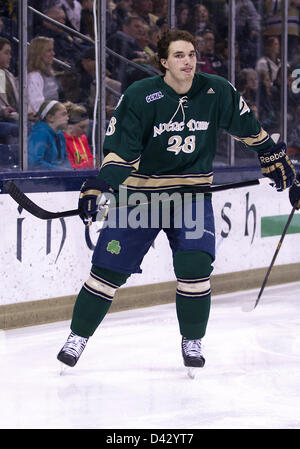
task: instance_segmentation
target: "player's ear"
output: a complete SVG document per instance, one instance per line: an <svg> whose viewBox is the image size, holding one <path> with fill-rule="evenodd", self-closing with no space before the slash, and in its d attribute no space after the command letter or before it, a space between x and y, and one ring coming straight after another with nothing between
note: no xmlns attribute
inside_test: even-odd
<svg viewBox="0 0 300 449"><path fill-rule="evenodd" d="M161 58L160 61L161 65L165 68L167 68L167 60L163 58Z"/></svg>

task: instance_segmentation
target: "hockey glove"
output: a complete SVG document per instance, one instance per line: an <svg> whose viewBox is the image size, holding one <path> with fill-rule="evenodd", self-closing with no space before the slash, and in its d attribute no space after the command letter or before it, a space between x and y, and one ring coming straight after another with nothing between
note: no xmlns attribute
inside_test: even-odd
<svg viewBox="0 0 300 449"><path fill-rule="evenodd" d="M294 183L289 190L289 197L291 205L297 209L298 211L300 208L300 172L299 172Z"/></svg>
<svg viewBox="0 0 300 449"><path fill-rule="evenodd" d="M282 191L293 184L296 174L294 167L288 156L286 154L286 144L283 142L279 142L278 144L274 145L271 149L259 151L258 156L262 169L262 174L267 177L268 177L274 181L277 191Z"/></svg>
<svg viewBox="0 0 300 449"><path fill-rule="evenodd" d="M83 221L85 225L89 225L96 220L97 214L101 208L108 202L103 192L113 192L113 190L105 181L100 179L96 177L90 177L81 185L80 195L78 205L80 211L79 216Z"/></svg>

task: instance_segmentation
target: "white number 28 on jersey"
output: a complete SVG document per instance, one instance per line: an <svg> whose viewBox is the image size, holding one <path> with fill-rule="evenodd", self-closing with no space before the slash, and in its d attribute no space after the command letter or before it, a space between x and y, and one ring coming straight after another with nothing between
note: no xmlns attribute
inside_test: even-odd
<svg viewBox="0 0 300 449"><path fill-rule="evenodd" d="M195 135L191 135L186 137L183 142L182 137L178 135L174 135L169 138L167 151L171 151L176 153L174 154L177 155L182 151L186 153L192 153L195 149Z"/></svg>

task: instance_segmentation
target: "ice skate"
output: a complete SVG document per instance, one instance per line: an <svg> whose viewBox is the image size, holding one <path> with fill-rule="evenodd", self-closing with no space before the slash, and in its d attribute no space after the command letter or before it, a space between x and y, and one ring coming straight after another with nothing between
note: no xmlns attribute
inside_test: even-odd
<svg viewBox="0 0 300 449"><path fill-rule="evenodd" d="M182 353L184 364L187 368L187 373L190 378L195 378L199 368L203 367L205 363L205 360L202 353L201 343L201 339L190 340L183 337L181 347L182 345Z"/></svg>
<svg viewBox="0 0 300 449"><path fill-rule="evenodd" d="M66 342L58 354L57 359L62 363L71 367L75 366L85 347L89 338L82 337L75 334L75 333L71 332ZM62 374L63 370L61 373Z"/></svg>

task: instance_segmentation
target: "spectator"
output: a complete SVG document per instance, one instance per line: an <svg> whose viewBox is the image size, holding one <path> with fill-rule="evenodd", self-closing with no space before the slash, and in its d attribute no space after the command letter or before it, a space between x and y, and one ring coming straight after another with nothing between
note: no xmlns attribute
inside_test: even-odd
<svg viewBox="0 0 300 449"><path fill-rule="evenodd" d="M17 74L18 66L18 44L13 38L18 36L18 30L17 23L11 19L6 17L0 16L0 37L6 38L10 41L11 49L11 55L12 57L10 63L10 68L11 72L15 75Z"/></svg>
<svg viewBox="0 0 300 449"><path fill-rule="evenodd" d="M210 17L209 11L208 11L207 7L202 4L196 4L192 9L188 19L187 26L188 31L194 34L201 32L204 32L204 30L211 30L216 37L216 29L215 25L211 22Z"/></svg>
<svg viewBox="0 0 300 449"><path fill-rule="evenodd" d="M18 112L19 99L17 82L13 74L9 71L11 59L11 45L8 39L0 37L0 143L11 143L11 136L16 137L18 136Z"/></svg>
<svg viewBox="0 0 300 449"><path fill-rule="evenodd" d="M150 28L147 24L143 24L143 26L140 35L136 40L137 43L143 51L144 53L143 57L149 57L154 55L154 51L151 49L150 44Z"/></svg>
<svg viewBox="0 0 300 449"><path fill-rule="evenodd" d="M236 35L237 39L241 39L245 42L245 35L253 39L257 39L261 28L260 24L261 18L257 11L254 4L253 4L252 0L236 0Z"/></svg>
<svg viewBox="0 0 300 449"><path fill-rule="evenodd" d="M226 77L226 68L221 59L216 55L215 50L215 34L210 29L203 31L202 36L204 40L203 53L198 60L207 63L207 60L211 67L212 72L205 72L210 73L216 74L220 76Z"/></svg>
<svg viewBox="0 0 300 449"><path fill-rule="evenodd" d="M152 12L154 15L155 16L159 18L166 18L168 13L168 0L152 0Z"/></svg>
<svg viewBox="0 0 300 449"><path fill-rule="evenodd" d="M94 40L94 22L93 5L93 1L95 0L82 0L81 3L82 6L80 22L80 33Z"/></svg>
<svg viewBox="0 0 300 449"><path fill-rule="evenodd" d="M95 53L95 49L88 49L83 55L77 67L77 74L78 80L75 84L76 89L78 84L78 88L79 92L77 97L79 102L82 103L87 110L90 119L92 120L95 101L96 83ZM106 85L112 89L118 95L113 95L109 89L106 93L106 119L110 118L121 94L121 83L106 76Z"/></svg>
<svg viewBox="0 0 300 449"><path fill-rule="evenodd" d="M138 45L137 41L143 37L143 28L144 22L139 17L133 16L135 17L130 17L123 23L121 31L117 31L107 42L107 47L113 50L113 51L129 60L132 60L139 57L144 56L142 48ZM127 63L112 55L109 55L107 62L107 66L112 78L117 80L124 84L126 81L126 69Z"/></svg>
<svg viewBox="0 0 300 449"><path fill-rule="evenodd" d="M243 68L249 67L254 68L257 59L258 49L258 39L261 27L260 24L261 18L256 9L252 1L253 0L236 0L236 39L238 43L241 63Z"/></svg>
<svg viewBox="0 0 300 449"><path fill-rule="evenodd" d="M43 35L42 31L43 25L43 18L37 14L29 14L28 17L28 39L31 40L38 35ZM60 0L28 0L28 5L39 11L40 11L44 14L51 8L58 5Z"/></svg>
<svg viewBox="0 0 300 449"><path fill-rule="evenodd" d="M66 128L68 123L68 115L65 106L61 103L55 100L46 100L41 106L38 112L39 121L34 125L30 134L28 137L28 164L30 169L35 170L40 170L44 169L49 170L60 170L71 169L66 150L66 145L64 136L62 130Z"/></svg>
<svg viewBox="0 0 300 449"><path fill-rule="evenodd" d="M42 103L46 100L59 100L59 86L53 71L54 45L53 39L45 37L35 37L31 42L28 49L28 112L33 115L37 113Z"/></svg>
<svg viewBox="0 0 300 449"><path fill-rule="evenodd" d="M277 132L280 128L280 121L279 119L280 115L280 111L275 107L273 99L272 90L272 86L273 84L268 71L262 71L259 75L259 94L257 103L258 107L258 111L259 119L263 126L266 131L270 134Z"/></svg>
<svg viewBox="0 0 300 449"><path fill-rule="evenodd" d="M277 36L265 36L264 41L263 48L264 46L264 52L262 57L257 61L255 69L258 73L264 72L268 72L270 79L273 84L277 76L278 71L280 67L280 42Z"/></svg>
<svg viewBox="0 0 300 449"><path fill-rule="evenodd" d="M73 169L93 169L93 157L88 142L87 136L86 136L89 124L89 119L87 111L83 106L75 104L71 102L64 103L69 117L67 128L64 131L64 135L66 142L66 148L70 164Z"/></svg>
<svg viewBox="0 0 300 449"><path fill-rule="evenodd" d="M224 67L225 77L228 78L228 72L229 56L228 43L228 39L223 39L223 40L216 44L216 54L222 62ZM239 52L239 47L237 42L236 41L234 46L235 52L235 78L237 77L241 69L240 57Z"/></svg>
<svg viewBox="0 0 300 449"><path fill-rule="evenodd" d="M115 20L116 24L118 30L121 30L123 24L128 17L128 16L131 11L132 4L132 0L115 0L116 6L112 13L113 19Z"/></svg>
<svg viewBox="0 0 300 449"><path fill-rule="evenodd" d="M156 25L159 28L161 36L162 36L163 33L167 32L169 27L168 28L168 23L166 18L161 18L157 20Z"/></svg>
<svg viewBox="0 0 300 449"><path fill-rule="evenodd" d="M236 87L238 91L243 97L247 103L256 104L257 102L258 89L259 85L257 72L251 68L246 68L241 70L237 77L236 82Z"/></svg>
<svg viewBox="0 0 300 449"><path fill-rule="evenodd" d="M189 9L189 5L185 3L181 3L177 6L176 11L176 28L179 29L184 30L188 30Z"/></svg>
<svg viewBox="0 0 300 449"><path fill-rule="evenodd" d="M132 11L133 15L135 15L139 17L150 26L156 25L156 23L159 18L152 13L153 11L153 5L152 0L132 0Z"/></svg>
<svg viewBox="0 0 300 449"><path fill-rule="evenodd" d="M160 40L161 35L159 27L155 25L155 26L150 27L149 32L149 40L150 38L149 46L150 48L153 52L157 52L157 45L159 38Z"/></svg>
<svg viewBox="0 0 300 449"><path fill-rule="evenodd" d="M80 31L80 24L82 7L81 3L77 0L59 0L58 7L62 8L64 10L66 18L65 23L68 27L72 28L78 31Z"/></svg>
<svg viewBox="0 0 300 449"><path fill-rule="evenodd" d="M52 38L54 42L54 49L56 57L61 60L74 66L79 59L82 52L85 44L79 44L71 35L66 32L61 28L43 19L41 31L38 33L42 36ZM64 25L65 25L66 21L66 15L63 9L56 7L52 7L46 11L46 15L50 18Z"/></svg>
<svg viewBox="0 0 300 449"><path fill-rule="evenodd" d="M93 92L96 90L92 87L95 85L96 72L95 57L95 48L90 48L83 54L78 64L76 69L78 80L78 86L79 92L78 97L78 101L83 104L86 108L88 112L89 117L92 118L93 114L94 99Z"/></svg>
<svg viewBox="0 0 300 449"><path fill-rule="evenodd" d="M206 6L209 12L211 19L215 26L218 31L218 35L220 39L228 37L228 13L229 11L228 0L205 0L202 2Z"/></svg>
<svg viewBox="0 0 300 449"><path fill-rule="evenodd" d="M299 36L300 22L299 16L300 0L288 0L288 58L291 62L297 49L297 44L299 40ZM264 6L266 13L266 17L264 31L264 35L271 36L276 36L280 38L282 31L282 0L278 0L274 8L274 0L264 0Z"/></svg>

